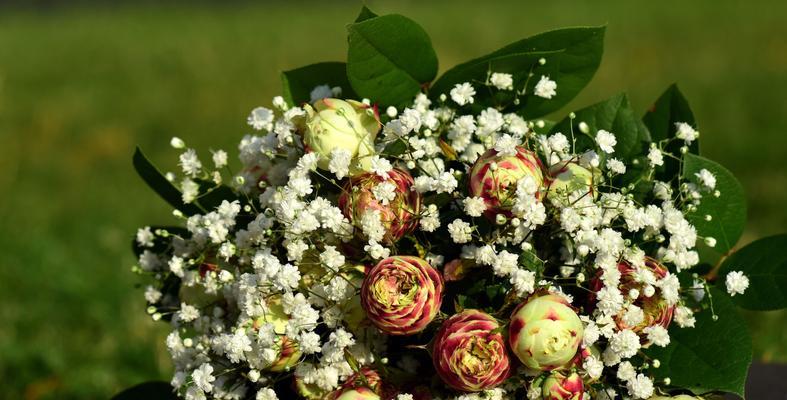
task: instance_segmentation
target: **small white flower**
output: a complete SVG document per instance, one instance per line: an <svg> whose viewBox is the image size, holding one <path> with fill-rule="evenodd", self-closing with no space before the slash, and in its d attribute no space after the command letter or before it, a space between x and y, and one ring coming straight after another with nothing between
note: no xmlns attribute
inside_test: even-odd
<svg viewBox="0 0 787 400"><path fill-rule="evenodd" d="M142 228L138 229L136 236L136 241L139 246L144 247L154 247L154 239L155 237L152 232L150 227L147 226Z"/></svg>
<svg viewBox="0 0 787 400"><path fill-rule="evenodd" d="M642 331L647 335L649 341L660 347L666 347L670 342L670 337L668 333L667 329L660 325L651 326L647 327Z"/></svg>
<svg viewBox="0 0 787 400"><path fill-rule="evenodd" d="M683 122L676 122L675 125L677 130L676 135L678 138L684 140L688 144L696 140L700 133L697 131L687 123Z"/></svg>
<svg viewBox="0 0 787 400"><path fill-rule="evenodd" d="M313 88L313 89L310 93L310 102L313 103L318 100L331 97L334 95L330 86L326 84L322 84L324 85L319 85Z"/></svg>
<svg viewBox="0 0 787 400"><path fill-rule="evenodd" d="M606 163L607 169L614 173L619 174L625 174L626 170L626 167L624 163L619 160L615 158L609 158Z"/></svg>
<svg viewBox="0 0 787 400"><path fill-rule="evenodd" d="M346 149L336 147L331 152L331 157L329 163L329 168L330 172L334 173L337 178L341 179L348 175L349 171L349 167L351 160L351 153Z"/></svg>
<svg viewBox="0 0 787 400"><path fill-rule="evenodd" d="M472 104L474 101L474 97L473 97L476 93L473 87L470 83L465 82L461 84L456 84L454 88L451 89L450 94L452 100L456 103L461 106L468 104Z"/></svg>
<svg viewBox="0 0 787 400"><path fill-rule="evenodd" d="M513 90L513 77L511 74L503 73L492 73L489 82L495 87L501 90Z"/></svg>
<svg viewBox="0 0 787 400"><path fill-rule="evenodd" d="M498 155L504 157L508 157L517 155L517 147L520 143L520 140L515 138L508 134L503 134L495 143L494 148Z"/></svg>
<svg viewBox="0 0 787 400"><path fill-rule="evenodd" d="M181 154L179 158L179 163L184 173L189 176L194 177L201 171L202 165L198 158L194 149L189 149Z"/></svg>
<svg viewBox="0 0 787 400"><path fill-rule="evenodd" d="M389 181L385 181L377 185L372 188L372 193L376 199L383 205L387 205L396 198L396 185Z"/></svg>
<svg viewBox="0 0 787 400"><path fill-rule="evenodd" d="M632 357L637 354L641 346L639 336L629 329L624 329L614 334L610 340L610 349L621 358L623 359Z"/></svg>
<svg viewBox="0 0 787 400"><path fill-rule="evenodd" d="M650 163L653 167L657 166L661 166L664 164L662 152L657 148L655 147L651 147L647 156L647 157Z"/></svg>
<svg viewBox="0 0 787 400"><path fill-rule="evenodd" d="M247 123L255 130L262 130L271 131L273 124L274 114L272 110L264 107L258 107L253 109L247 119Z"/></svg>
<svg viewBox="0 0 787 400"><path fill-rule="evenodd" d="M420 223L420 227L422 231L428 232L432 232L436 230L440 226L439 213L437 206L434 204L430 204L424 211L421 217Z"/></svg>
<svg viewBox="0 0 787 400"><path fill-rule="evenodd" d="M749 278L744 275L741 271L733 271L727 274L725 282L727 291L731 296L735 296L737 294L743 294L749 285Z"/></svg>
<svg viewBox="0 0 787 400"><path fill-rule="evenodd" d="M610 154L614 152L614 148L617 143L615 135L605 130L599 130L596 135L595 139L600 148L606 153Z"/></svg>
<svg viewBox="0 0 787 400"><path fill-rule="evenodd" d="M218 150L214 152L213 153L212 159L216 168L218 169L222 168L226 166L228 161L228 157L227 153L223 150Z"/></svg>
<svg viewBox="0 0 787 400"><path fill-rule="evenodd" d="M456 219L448 225L448 230L454 243L466 243L470 241L472 236L471 237L472 230L471 226L466 222L460 219Z"/></svg>
<svg viewBox="0 0 787 400"><path fill-rule="evenodd" d="M388 172L392 171L392 166L390 162L386 159L376 155L371 158L371 168L372 172L373 172L379 176L384 178L388 178Z"/></svg>
<svg viewBox="0 0 787 400"><path fill-rule="evenodd" d="M697 173L694 174L699 180L703 186L710 190L715 189L716 183L716 178L711 172L706 169L702 169Z"/></svg>
<svg viewBox="0 0 787 400"><path fill-rule="evenodd" d="M550 79L546 76L542 76L538 82L535 86L534 90L534 94L539 97L550 99L557 94L556 90L557 86L556 82Z"/></svg>
<svg viewBox="0 0 787 400"><path fill-rule="evenodd" d="M198 368L193 371L191 375L195 385L201 390L208 393L212 391L213 387L212 383L216 378L212 374L214 370L212 366L208 363L203 363Z"/></svg>
<svg viewBox="0 0 787 400"><path fill-rule="evenodd" d="M193 202L199 194L199 185L191 179L184 179L181 183L182 201L187 204Z"/></svg>
<svg viewBox="0 0 787 400"><path fill-rule="evenodd" d="M646 376L642 374L638 374L636 377L628 381L627 385L628 393L636 399L648 399L653 395L654 389L652 380Z"/></svg>
<svg viewBox="0 0 787 400"><path fill-rule="evenodd" d="M262 388L257 392L255 396L255 400L278 400L278 397L276 393L273 389L269 388Z"/></svg>
<svg viewBox="0 0 787 400"><path fill-rule="evenodd" d="M472 217L480 217L486 211L487 207L485 202L483 198L479 197L469 197L464 199L463 200L464 210L466 214Z"/></svg>

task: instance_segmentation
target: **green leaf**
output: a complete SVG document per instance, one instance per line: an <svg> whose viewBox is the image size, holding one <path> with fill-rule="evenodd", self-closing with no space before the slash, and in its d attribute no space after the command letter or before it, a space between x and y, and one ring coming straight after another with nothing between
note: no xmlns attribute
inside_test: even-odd
<svg viewBox="0 0 787 400"><path fill-rule="evenodd" d="M760 311L781 309L787 307L787 250L787 234L780 234L755 241L740 249L727 258L723 263L719 271L718 285L722 287L725 285L725 278L728 273L734 271L741 271L750 279L750 286L743 294L732 296L733 302L742 308Z"/></svg>
<svg viewBox="0 0 787 400"><path fill-rule="evenodd" d="M112 397L112 400L137 400L141 399L152 400L177 400L178 398L174 392L172 386L165 382L155 381L151 381L134 386L119 393Z"/></svg>
<svg viewBox="0 0 787 400"><path fill-rule="evenodd" d="M687 123L696 129L695 119L686 99L674 83L665 91L643 116L643 121L650 132L653 142L675 138L677 130L676 123L681 122ZM664 168L659 172L659 178L667 182L679 172L679 164L677 160L667 157ZM681 139L669 144L664 150L680 158L680 148L685 145ZM699 154L699 141L695 140L689 147L690 153Z"/></svg>
<svg viewBox="0 0 787 400"><path fill-rule="evenodd" d="M687 218L696 228L699 235L705 237L714 237L717 241L716 246L710 250L719 254L724 254L732 249L742 235L746 220L746 200L742 186L730 171L713 161L691 153L684 155L683 178L696 183L695 173L703 169L710 171L716 178L716 189L720 192L720 196L716 197L711 193L704 194L696 211L687 214ZM706 215L712 216L710 222L705 219Z"/></svg>
<svg viewBox="0 0 787 400"><path fill-rule="evenodd" d="M373 18L349 25L349 40L347 75L352 87L360 97L369 98L372 102L384 105L402 105L409 101L427 84L437 75L437 58L427 33L415 22L401 15L392 14Z"/></svg>
<svg viewBox="0 0 787 400"><path fill-rule="evenodd" d="M282 72L281 76L283 87L283 98L291 105L298 105L311 102L311 91L316 87L322 85L327 85L331 87L339 87L343 90L341 97L346 98L357 98L347 78L346 64L342 62L322 62L287 71Z"/></svg>
<svg viewBox="0 0 787 400"><path fill-rule="evenodd" d="M377 17L378 15L372 11L367 7L364 5L361 10L354 22L358 23L359 22L365 21L365 20Z"/></svg>
<svg viewBox="0 0 787 400"><path fill-rule="evenodd" d="M650 135L648 130L638 117L636 117L625 94L619 94L609 99L577 111L574 119L566 118L554 126L550 132L561 132L572 141L572 129L576 145L575 149L577 153L595 148L595 136L598 130L602 129L615 134L617 142L613 156L625 162L643 154L650 140ZM588 125L588 134L581 133L578 125L583 122Z"/></svg>
<svg viewBox="0 0 787 400"><path fill-rule="evenodd" d="M712 391L723 391L740 394L743 398L745 381L752 358L752 342L746 323L738 313L736 307L725 293L712 287L710 291L718 320L714 322L710 309L696 314L696 323L694 328L679 328L674 325L670 330L671 342L666 348L651 346L646 352L649 356L660 360L661 367L649 370L660 380L669 376L672 386L690 390L696 394L700 394Z"/></svg>
<svg viewBox="0 0 787 400"><path fill-rule="evenodd" d="M456 82L451 77L457 74L456 70L462 70L471 65L480 64L499 57L525 53L553 53L545 55L547 63L542 67L535 68L532 85L540 78L541 72L557 82L557 95L550 99L546 99L530 96L520 112L527 118L538 118L558 109L565 105L577 95L581 89L585 87L597 70L601 60L605 27L578 27L562 29L546 32L512 43L494 52L459 65L446 72L435 84L431 93L436 97L448 91Z"/></svg>
<svg viewBox="0 0 787 400"><path fill-rule="evenodd" d="M155 167L143 153L139 147L137 147L133 156L133 165L138 174L148 185L155 192L172 206L187 215L193 215L203 212L197 205L184 203L182 199L182 195L179 189L177 188L161 174L159 170Z"/></svg>

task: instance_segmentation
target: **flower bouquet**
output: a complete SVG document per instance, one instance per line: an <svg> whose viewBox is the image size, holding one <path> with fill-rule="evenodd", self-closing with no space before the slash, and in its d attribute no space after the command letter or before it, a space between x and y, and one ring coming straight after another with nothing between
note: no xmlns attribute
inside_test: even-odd
<svg viewBox="0 0 787 400"><path fill-rule="evenodd" d="M565 28L529 37L448 70L436 80L437 59L428 36L415 22L401 15L376 15L366 7L349 27L347 62L318 63L282 73L283 94L247 116L251 132L240 140L237 165L228 162L228 152L216 149L207 163L176 137L181 174L160 173L138 149L133 164L143 179L173 207L180 226L149 226L138 230L133 246L140 260L133 270L149 282L144 294L149 315L172 326L166 342L175 370L168 393L187 399L463 399L635 399L692 398L726 392L742 394L752 352L749 333L736 308L767 310L787 307L784 276L775 270L786 262L787 235L765 238L733 252L745 224L746 206L740 183L721 165L700 156L698 127L683 95L672 85L640 119L622 94L550 121L544 117L562 108L588 83L601 61L604 27Z"/></svg>

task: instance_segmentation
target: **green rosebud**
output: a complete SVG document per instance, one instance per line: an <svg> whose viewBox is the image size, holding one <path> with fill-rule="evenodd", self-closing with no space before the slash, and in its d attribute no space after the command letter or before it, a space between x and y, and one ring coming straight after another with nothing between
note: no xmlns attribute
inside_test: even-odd
<svg viewBox="0 0 787 400"><path fill-rule="evenodd" d="M512 350L526 367L535 370L554 370L564 368L575 356L582 341L584 331L582 322L564 297L553 294L533 296L514 310L509 327L509 344Z"/></svg>
<svg viewBox="0 0 787 400"><path fill-rule="evenodd" d="M570 204L585 196L591 196L591 199L597 195L594 185L600 181L600 176L596 173L581 166L575 162L560 162L550 167L549 171L551 178L549 186L547 198L554 204L561 206L565 206Z"/></svg>
<svg viewBox="0 0 787 400"><path fill-rule="evenodd" d="M334 149L342 149L348 151L351 157L350 170L350 176L369 170L371 158L374 153L374 140L382 125L375 111L369 105L353 100L345 100L325 98L315 102L313 106L306 104L304 108L307 114L302 124L305 145L312 151L319 154L318 167L324 170L329 170L329 165Z"/></svg>

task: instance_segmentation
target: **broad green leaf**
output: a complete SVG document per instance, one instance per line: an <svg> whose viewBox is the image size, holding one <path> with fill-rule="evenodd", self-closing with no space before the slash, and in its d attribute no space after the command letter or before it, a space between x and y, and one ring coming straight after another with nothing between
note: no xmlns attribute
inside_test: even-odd
<svg viewBox="0 0 787 400"><path fill-rule="evenodd" d="M713 321L711 310L704 310L696 315L696 323L694 328L680 328L674 325L670 330L671 342L666 348L651 346L646 352L649 356L660 360L662 366L648 370L660 380L669 376L672 386L690 390L696 394L700 394L712 391L721 391L735 393L743 396L746 377L752 358L752 346L751 339L746 323L739 315L736 307L725 293L715 288L711 288L713 308L719 320Z"/></svg>
<svg viewBox="0 0 787 400"><path fill-rule="evenodd" d="M676 137L676 123L681 122L687 123L696 129L695 119L686 99L674 83L667 89L647 111L643 117L643 121L649 131L654 142ZM679 173L679 164L677 160L667 157L664 168L659 172L659 179L667 181ZM678 157L680 156L680 149L684 144L683 140L678 140L665 147L666 151ZM699 141L695 140L689 147L690 153L699 154Z"/></svg>
<svg viewBox="0 0 787 400"><path fill-rule="evenodd" d="M747 212L746 205L746 199L741 185L730 171L713 161L691 153L684 155L683 178L693 182L697 181L695 174L705 168L716 177L716 189L720 192L720 196L716 197L711 193L704 194L696 211L687 214L687 218L696 228L699 235L705 237L712 237L716 239L716 245L712 250L719 254L724 254L734 247L741 236L745 225ZM711 215L711 221L706 220L707 215Z"/></svg>
<svg viewBox="0 0 787 400"><path fill-rule="evenodd" d="M164 177L160 172L149 160L137 146L133 158L133 165L138 174L148 185L155 192L172 206L187 215L193 215L203 212L196 204L187 204L183 202L180 190Z"/></svg>
<svg viewBox="0 0 787 400"><path fill-rule="evenodd" d="M577 95L581 89L585 87L595 73L599 65L603 51L603 40L605 27L578 27L562 29L546 32L512 43L494 52L459 65L446 72L435 84L430 93L435 97L447 92L456 82L452 76L456 76L456 70L461 71L469 66L485 62L498 57L526 53L554 53L544 56L547 64L533 69L534 75L531 86L542 76L541 72L557 82L557 95L550 99L545 99L529 96L521 111L524 116L531 119L543 116L562 107Z"/></svg>
<svg viewBox="0 0 787 400"><path fill-rule="evenodd" d="M595 147L595 136L598 131L603 129L612 133L616 136L617 143L614 148L615 152L611 155L629 164L632 159L643 154L650 140L650 135L647 129L638 117L636 117L625 94L619 94L609 99L577 111L575 119L567 118L552 127L551 132L561 132L571 140L573 131L573 136L576 140L575 152L579 152L590 149ZM588 132L583 134L578 126L583 122L587 124Z"/></svg>
<svg viewBox="0 0 787 400"><path fill-rule="evenodd" d="M283 98L291 105L298 105L311 102L311 93L314 88L321 85L327 85L331 87L340 87L342 91L341 97L346 98L353 98L357 97L347 79L346 64L342 62L322 62L287 71L282 72L281 76L283 87Z"/></svg>
<svg viewBox="0 0 787 400"><path fill-rule="evenodd" d="M527 52L507 54L493 57L484 57L470 61L452 68L440 77L429 91L436 94L447 93L457 84L468 82L472 84L476 90L473 106L478 109L482 109L500 104L510 104L515 108L512 103L514 91L495 91L496 96L493 97L491 92L482 87L490 72L508 73L512 75L515 89L521 89L528 77L530 71L536 67L540 58L553 56L560 54L560 50L551 52Z"/></svg>
<svg viewBox="0 0 787 400"><path fill-rule="evenodd" d="M725 259L719 271L718 285L724 288L726 275L733 271L741 271L750 279L750 287L743 293L732 297L733 302L742 308L761 311L768 310L775 310L787 307L787 250L787 234L781 234L757 240L743 247Z"/></svg>
<svg viewBox="0 0 787 400"><path fill-rule="evenodd" d="M119 393L112 397L112 400L138 400L142 399L149 400L177 400L178 398L174 392L172 387L169 383L157 381L151 381L134 386Z"/></svg>
<svg viewBox="0 0 787 400"><path fill-rule="evenodd" d="M349 25L349 42L347 72L348 79L356 93L361 97L368 98L373 102L383 105L402 105L408 102L437 75L437 58L427 33L415 22L401 15L393 14L373 18Z"/></svg>
<svg viewBox="0 0 787 400"><path fill-rule="evenodd" d="M354 22L361 22L366 20L369 19L377 17L378 15L372 11L367 7L364 5L361 10L359 14Z"/></svg>

